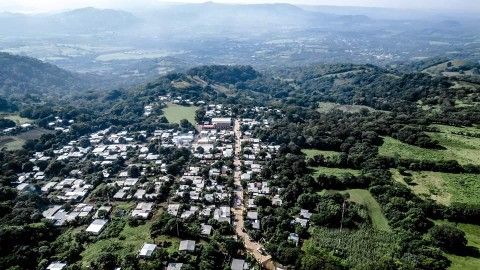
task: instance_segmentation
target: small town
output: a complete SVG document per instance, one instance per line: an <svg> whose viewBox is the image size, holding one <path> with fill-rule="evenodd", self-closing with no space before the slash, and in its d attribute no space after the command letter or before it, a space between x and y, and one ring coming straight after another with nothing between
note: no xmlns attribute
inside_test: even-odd
<svg viewBox="0 0 480 270"><path fill-rule="evenodd" d="M282 203L278 189L271 187L268 181L256 179L262 170L262 165L276 155L280 146L265 144L251 135L255 127L269 126L269 121L260 117L269 109L265 108L251 108L258 115L256 119L244 118L233 118L230 108L215 104L204 105L206 117L212 120L198 124L197 129L184 132L178 129L156 130L152 133L140 130L136 131L106 129L72 141L48 154L40 152L31 157L30 162L41 165L49 161L61 161L74 169L66 171L66 177L48 177L43 166L33 166L30 172L20 174L16 183L19 192L35 189L34 185L39 185L42 193L53 202L42 214L51 224L84 231L88 237L101 238L103 233L121 219L128 220L128 224L145 224L160 216L188 224L192 222L201 226L196 235L178 233L173 240L165 239L142 243L137 252L138 257L147 260L158 250L175 248L180 255L192 253L211 237L217 228L232 232L227 237L243 243L246 251L242 257L230 258L231 269L251 269L258 265L271 269L278 269L259 241L252 240L248 233L260 229L261 225L256 203L261 198L266 198L279 207ZM90 176L85 174L83 168L76 168L75 164L87 161L101 172L93 184ZM175 148L180 156L184 150L193 153L191 162L180 164L177 160L171 161L167 156ZM302 209L298 216L292 217L292 223L297 223L304 227L308 226L309 212ZM194 105L188 100L160 97L159 102L176 104L180 103ZM67 266L67 262L53 261L46 269L60 270ZM182 262L164 261L167 270L182 269ZM299 236L293 231L287 239L298 246ZM152 110L153 105L147 105L144 116L154 117ZM55 121L48 125L54 127ZM62 128L61 132L69 132Z"/></svg>
<svg viewBox="0 0 480 270"><path fill-rule="evenodd" d="M480 48L480 0L209 0L0 0L0 270L480 270Z"/></svg>

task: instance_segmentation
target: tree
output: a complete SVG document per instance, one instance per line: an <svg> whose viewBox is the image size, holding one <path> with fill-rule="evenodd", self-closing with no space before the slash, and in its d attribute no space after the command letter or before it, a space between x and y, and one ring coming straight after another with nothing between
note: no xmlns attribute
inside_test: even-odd
<svg viewBox="0 0 480 270"><path fill-rule="evenodd" d="M137 178L141 175L140 173L140 169L136 166L130 166L128 172L130 177Z"/></svg>
<svg viewBox="0 0 480 270"><path fill-rule="evenodd" d="M457 228L450 225L436 225L430 230L430 234L434 243L443 250L449 252L454 253L458 253L464 251L468 242L465 236L465 232Z"/></svg>
<svg viewBox="0 0 480 270"><path fill-rule="evenodd" d="M109 270L114 269L117 265L117 258L112 254L108 252L101 252L95 261L91 263L91 267L94 269L103 270Z"/></svg>

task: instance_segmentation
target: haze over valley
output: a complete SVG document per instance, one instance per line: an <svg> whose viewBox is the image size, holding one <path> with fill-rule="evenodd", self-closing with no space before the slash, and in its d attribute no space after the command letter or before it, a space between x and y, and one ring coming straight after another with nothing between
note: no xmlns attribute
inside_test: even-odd
<svg viewBox="0 0 480 270"><path fill-rule="evenodd" d="M436 270L479 270L480 262L480 2L463 0L290 0L285 3L249 0L223 0L219 3L191 0L187 3L146 0L17 0L0 2L0 270Z"/></svg>

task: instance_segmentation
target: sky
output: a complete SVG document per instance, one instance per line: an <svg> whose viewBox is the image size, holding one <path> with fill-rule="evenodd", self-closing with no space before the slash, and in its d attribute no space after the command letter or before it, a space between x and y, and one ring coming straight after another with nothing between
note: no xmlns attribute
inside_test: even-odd
<svg viewBox="0 0 480 270"><path fill-rule="evenodd" d="M264 3L287 3L299 5L323 5L346 6L379 7L384 7L408 9L445 10L460 11L464 11L480 13L480 0L214 0L214 2L229 3L255 4ZM150 4L181 2L201 3L207 0L0 0L0 11L37 13L48 12L53 12L90 6L100 8L116 8L121 9L136 8Z"/></svg>

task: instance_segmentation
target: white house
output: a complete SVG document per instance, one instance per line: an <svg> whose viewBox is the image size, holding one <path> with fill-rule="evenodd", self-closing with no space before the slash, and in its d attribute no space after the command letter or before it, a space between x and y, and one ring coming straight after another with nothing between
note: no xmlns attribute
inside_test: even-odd
<svg viewBox="0 0 480 270"><path fill-rule="evenodd" d="M144 243L144 244L141 250L140 251L139 256L144 257L150 257L153 253L157 247L157 245L153 244Z"/></svg>
<svg viewBox="0 0 480 270"><path fill-rule="evenodd" d="M97 235L102 231L106 224L107 224L108 220L104 219L96 219L87 227L86 231Z"/></svg>

